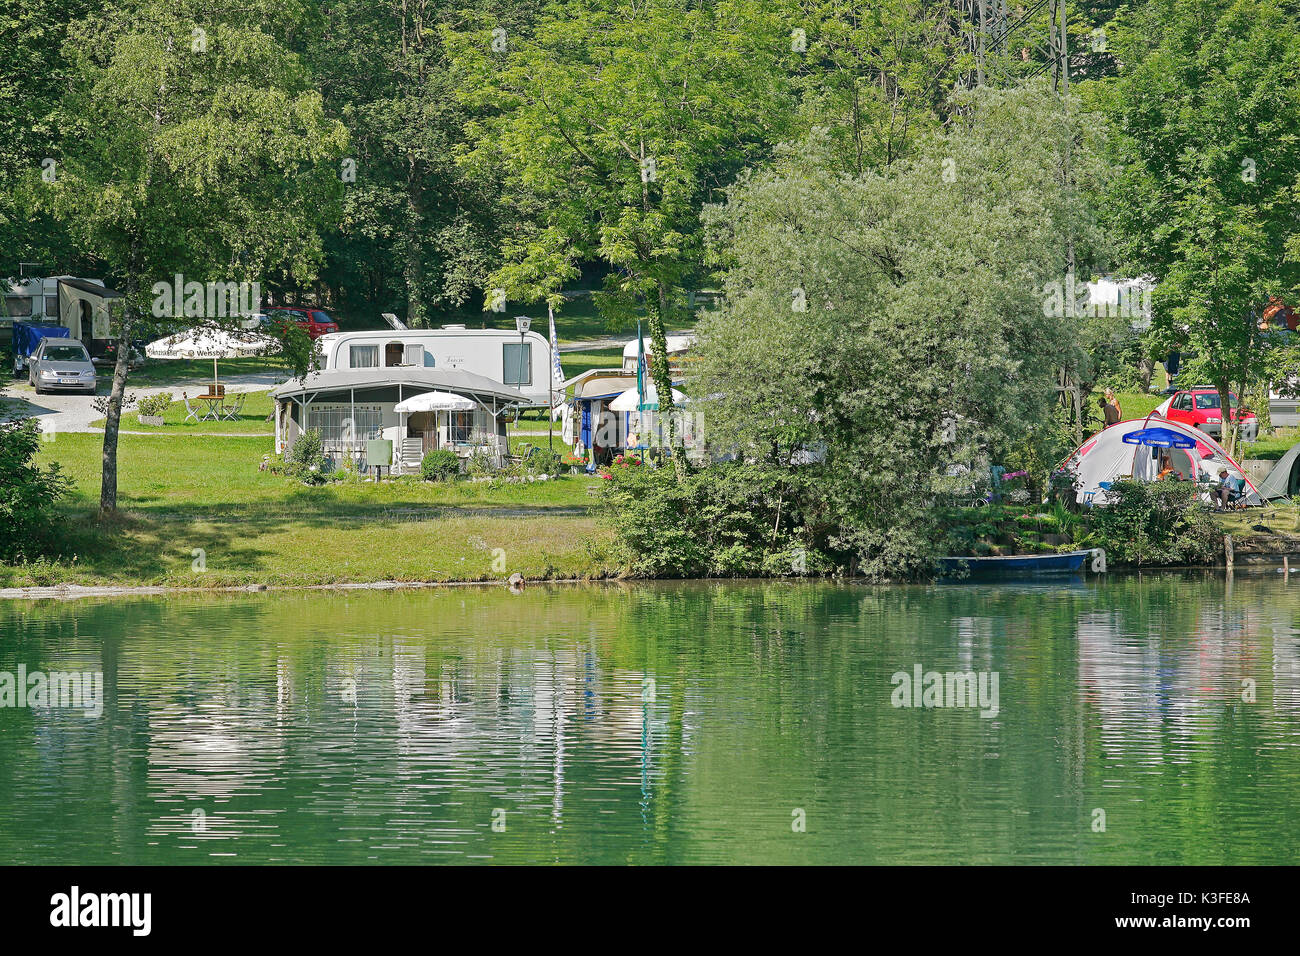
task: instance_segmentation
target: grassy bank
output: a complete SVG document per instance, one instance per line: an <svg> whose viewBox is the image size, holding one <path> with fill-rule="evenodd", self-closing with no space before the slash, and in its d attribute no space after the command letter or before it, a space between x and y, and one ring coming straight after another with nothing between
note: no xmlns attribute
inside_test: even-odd
<svg viewBox="0 0 1300 956"><path fill-rule="evenodd" d="M142 425L137 411L126 412L122 417L121 428L125 430L137 430L160 434L241 434L270 436L274 434L273 405L268 391L245 392L245 403L239 415L233 420L226 419L201 421L188 420L185 406L178 392L174 393L175 401L163 414L164 426ZM191 406L201 417L207 413L207 407L191 399ZM103 429L106 420L100 419L91 422L91 427ZM236 402L236 393L231 392L226 399L227 404Z"/></svg>
<svg viewBox="0 0 1300 956"><path fill-rule="evenodd" d="M311 488L256 469L271 443L264 437L212 437L188 443L183 435L123 436L120 444L119 520L101 526L94 518L98 498L101 438L91 434L62 434L42 447L41 460L57 462L76 484L63 509L69 521L64 556L58 562L0 568L0 586L13 587L67 583L90 585L155 585L213 587L250 584L299 585L378 581L446 581L499 579L516 570L529 577L578 577L604 574L605 568L588 548L601 538L588 512L590 479L571 477L531 484L429 483L419 481L345 482Z"/></svg>

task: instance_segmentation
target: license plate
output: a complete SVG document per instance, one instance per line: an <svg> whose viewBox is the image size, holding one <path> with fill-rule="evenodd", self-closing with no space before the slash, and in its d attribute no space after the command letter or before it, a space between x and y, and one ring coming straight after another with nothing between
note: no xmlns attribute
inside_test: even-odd
<svg viewBox="0 0 1300 956"><path fill-rule="evenodd" d="M61 379L57 380L57 384L71 385L80 384L78 380L74 379Z"/></svg>

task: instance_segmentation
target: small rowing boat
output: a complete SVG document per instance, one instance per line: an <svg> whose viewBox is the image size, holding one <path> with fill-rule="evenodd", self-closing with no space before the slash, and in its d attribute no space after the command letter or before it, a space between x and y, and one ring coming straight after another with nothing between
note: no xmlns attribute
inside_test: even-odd
<svg viewBox="0 0 1300 956"><path fill-rule="evenodd" d="M940 576L960 575L964 568L971 577L1010 576L1020 576L1059 573L1080 573L1091 550L1077 550L1068 552L1025 555L950 557L938 558Z"/></svg>

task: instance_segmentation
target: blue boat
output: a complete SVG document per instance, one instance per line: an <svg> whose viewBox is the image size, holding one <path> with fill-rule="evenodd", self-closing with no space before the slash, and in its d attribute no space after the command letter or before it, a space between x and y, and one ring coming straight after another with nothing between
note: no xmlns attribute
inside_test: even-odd
<svg viewBox="0 0 1300 956"><path fill-rule="evenodd" d="M1029 555L948 557L938 558L940 577L961 574L963 567L967 570L970 577L1012 577L1064 573L1080 573L1091 550L1078 550L1069 552Z"/></svg>

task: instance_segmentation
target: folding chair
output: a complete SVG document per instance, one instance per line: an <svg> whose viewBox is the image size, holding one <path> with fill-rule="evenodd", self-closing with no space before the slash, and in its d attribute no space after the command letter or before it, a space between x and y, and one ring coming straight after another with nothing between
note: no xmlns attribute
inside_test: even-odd
<svg viewBox="0 0 1300 956"><path fill-rule="evenodd" d="M187 393L182 392L182 398L187 413L184 423L188 423L191 419L198 423L201 421L199 411L193 408L188 401Z"/></svg>
<svg viewBox="0 0 1300 956"><path fill-rule="evenodd" d="M245 403L246 399L246 393L236 393L234 401L229 405L222 405L222 419L229 421L237 421Z"/></svg>

